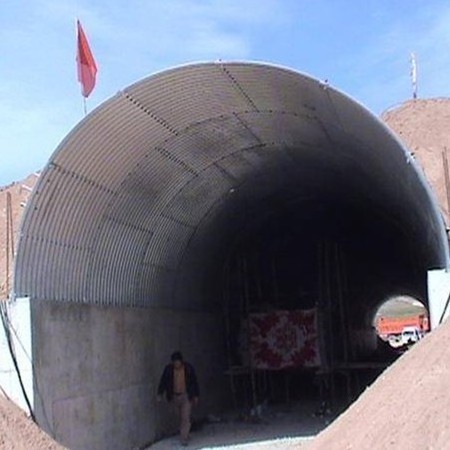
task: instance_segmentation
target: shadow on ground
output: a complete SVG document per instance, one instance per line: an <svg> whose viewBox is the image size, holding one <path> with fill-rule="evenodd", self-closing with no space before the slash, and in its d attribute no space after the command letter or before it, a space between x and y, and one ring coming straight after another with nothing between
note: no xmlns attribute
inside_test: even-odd
<svg viewBox="0 0 450 450"><path fill-rule="evenodd" d="M336 415L331 413L323 415L317 414L317 403L304 402L289 405L271 406L263 408L259 417L253 417L233 412L225 414L221 417L205 419L204 421L194 421L189 448L194 449L228 448L249 450L254 448L263 449L279 449L292 447L305 449L314 436L329 425ZM179 442L177 435L158 442L147 448L154 450L166 450L178 448Z"/></svg>

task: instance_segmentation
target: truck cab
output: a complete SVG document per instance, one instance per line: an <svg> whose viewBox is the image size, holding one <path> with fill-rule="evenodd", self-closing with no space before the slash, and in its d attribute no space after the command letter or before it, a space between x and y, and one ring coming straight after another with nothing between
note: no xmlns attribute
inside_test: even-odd
<svg viewBox="0 0 450 450"><path fill-rule="evenodd" d="M403 328L401 335L402 344L404 345L418 342L421 338L421 334L420 330L416 327L412 326L407 326Z"/></svg>

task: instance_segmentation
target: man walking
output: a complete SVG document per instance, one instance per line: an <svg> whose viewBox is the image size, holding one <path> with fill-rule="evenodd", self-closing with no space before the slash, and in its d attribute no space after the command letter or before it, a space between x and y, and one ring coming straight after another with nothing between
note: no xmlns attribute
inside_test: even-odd
<svg viewBox="0 0 450 450"><path fill-rule="evenodd" d="M171 356L171 363L166 366L161 377L158 388L158 401L161 401L164 393L168 402L174 404L180 420L180 432L181 444L185 447L188 443L189 435L191 424L191 417L190 419L192 405L198 404L199 394L199 387L195 371L192 365L183 360L182 352L176 351Z"/></svg>

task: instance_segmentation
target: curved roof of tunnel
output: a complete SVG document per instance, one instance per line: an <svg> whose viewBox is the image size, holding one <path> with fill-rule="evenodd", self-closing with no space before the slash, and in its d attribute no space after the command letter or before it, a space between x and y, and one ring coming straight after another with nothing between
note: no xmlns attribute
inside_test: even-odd
<svg viewBox="0 0 450 450"><path fill-rule="evenodd" d="M430 189L408 151L378 119L355 101L326 84L293 70L266 64L242 62L228 63L219 62L184 66L153 75L123 90L89 114L61 143L44 169L25 212L16 262L15 277L15 294L49 300L121 305L202 308L207 300L204 279L215 268L218 273L231 249L261 223L274 216L285 217L305 204L340 201L375 211L377 215L401 230L407 240L415 243L415 257L421 261L421 268L446 267L448 255L444 225Z"/></svg>

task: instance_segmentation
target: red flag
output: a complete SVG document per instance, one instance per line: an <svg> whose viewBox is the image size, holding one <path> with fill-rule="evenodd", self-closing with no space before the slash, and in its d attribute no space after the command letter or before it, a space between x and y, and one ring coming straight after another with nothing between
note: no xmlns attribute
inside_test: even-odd
<svg viewBox="0 0 450 450"><path fill-rule="evenodd" d="M82 95L87 98L95 87L96 79L97 67L84 31L79 20L77 20L77 58L76 56L78 75L78 80L81 84Z"/></svg>

